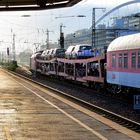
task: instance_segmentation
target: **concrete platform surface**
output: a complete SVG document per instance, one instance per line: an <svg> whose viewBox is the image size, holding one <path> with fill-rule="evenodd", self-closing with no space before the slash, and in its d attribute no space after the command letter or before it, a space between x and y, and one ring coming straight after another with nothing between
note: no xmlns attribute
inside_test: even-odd
<svg viewBox="0 0 140 140"><path fill-rule="evenodd" d="M16 77L10 75L0 69L0 140L101 140L99 139L106 140L125 140L140 139L139 134L131 131L127 133L119 132L122 128L119 126L118 130L111 127L105 123L104 123L96 118L100 118L98 115L87 112L84 112L76 107L73 107L73 103L69 104L66 103L66 100L60 101L60 99L56 99L55 96L49 96L51 95L50 91L46 91L40 87L31 83Z"/></svg>

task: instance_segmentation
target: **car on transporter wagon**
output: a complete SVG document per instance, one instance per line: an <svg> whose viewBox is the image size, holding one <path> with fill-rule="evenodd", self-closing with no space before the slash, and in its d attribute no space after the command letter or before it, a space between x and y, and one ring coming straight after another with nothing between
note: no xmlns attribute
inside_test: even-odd
<svg viewBox="0 0 140 140"><path fill-rule="evenodd" d="M80 45L75 45L75 47L72 52L72 58L76 59L83 58L89 58L94 56L94 50L93 50L91 45L83 44L78 44Z"/></svg>
<svg viewBox="0 0 140 140"><path fill-rule="evenodd" d="M53 49L53 51L51 55L51 58L64 58L65 56L65 52L66 50L62 48L57 48Z"/></svg>
<svg viewBox="0 0 140 140"><path fill-rule="evenodd" d="M50 50L48 49L47 49L42 52L41 57L43 60L47 60L47 56Z"/></svg>
<svg viewBox="0 0 140 140"><path fill-rule="evenodd" d="M69 46L66 51L65 54L65 58L70 59L72 58L72 53L75 47L74 44L73 46Z"/></svg>

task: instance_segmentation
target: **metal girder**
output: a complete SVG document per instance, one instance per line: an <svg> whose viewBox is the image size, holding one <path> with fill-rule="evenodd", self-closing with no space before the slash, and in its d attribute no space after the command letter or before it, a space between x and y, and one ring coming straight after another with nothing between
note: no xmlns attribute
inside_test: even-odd
<svg viewBox="0 0 140 140"><path fill-rule="evenodd" d="M79 2L83 0L0 0L0 11L18 11L33 10L41 10L59 8L69 7L74 5Z"/></svg>

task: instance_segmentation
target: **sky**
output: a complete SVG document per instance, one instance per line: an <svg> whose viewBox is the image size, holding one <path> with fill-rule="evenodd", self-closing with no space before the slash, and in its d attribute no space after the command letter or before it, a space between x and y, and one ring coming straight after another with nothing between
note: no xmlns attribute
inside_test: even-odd
<svg viewBox="0 0 140 140"><path fill-rule="evenodd" d="M103 14L119 4L126 2L130 0L82 0L81 2L72 7L49 10L38 11L10 12L0 12L0 46L2 51L5 51L7 47L11 48L12 44L12 35L15 34L15 36L16 54L28 48L32 49L32 51L35 47L34 43L39 43L39 45L41 45L45 44L46 38L46 34L47 28L49 31L49 41L53 43L58 41L60 29L60 25L63 24L63 31L66 37L66 34L73 33L78 30L85 28L90 28L92 23L92 9L98 7L102 8L106 8L106 12L101 9L97 9L96 12L96 20L103 15ZM111 21L112 20L108 19L125 13L131 12L130 13L138 11L138 6L133 7L135 6L126 7L127 9L115 11L117 12L113 14L115 15L110 15L107 20L102 22L108 22L109 25ZM83 15L86 17L76 17L79 15ZM23 15L31 15L28 17L23 17ZM75 17L70 17L73 16Z"/></svg>

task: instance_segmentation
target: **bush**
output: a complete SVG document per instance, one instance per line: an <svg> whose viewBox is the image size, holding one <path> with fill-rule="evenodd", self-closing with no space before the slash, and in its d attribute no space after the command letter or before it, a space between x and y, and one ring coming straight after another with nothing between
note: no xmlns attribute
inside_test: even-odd
<svg viewBox="0 0 140 140"><path fill-rule="evenodd" d="M3 62L3 67L11 71L15 71L18 66L17 67L17 62L15 61L10 61L12 62L4 63Z"/></svg>

